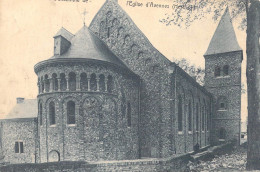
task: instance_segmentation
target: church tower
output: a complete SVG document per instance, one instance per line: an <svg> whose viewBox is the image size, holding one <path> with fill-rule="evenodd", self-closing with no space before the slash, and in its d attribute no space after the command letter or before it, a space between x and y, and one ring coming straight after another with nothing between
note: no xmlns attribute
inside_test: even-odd
<svg viewBox="0 0 260 172"><path fill-rule="evenodd" d="M214 101L214 105L213 105L215 113L212 117L212 140L213 144L235 140L240 141L240 134L241 112L241 63L243 59L243 54L242 50L238 44L237 40L232 23L228 8L227 8L224 13L212 38L208 48L204 56L205 60L205 86L209 92L213 93Z"/></svg>

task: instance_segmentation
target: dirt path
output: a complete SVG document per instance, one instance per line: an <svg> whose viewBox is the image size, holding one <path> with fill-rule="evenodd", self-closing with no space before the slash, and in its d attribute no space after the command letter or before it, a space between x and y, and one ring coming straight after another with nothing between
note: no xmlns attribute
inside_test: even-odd
<svg viewBox="0 0 260 172"><path fill-rule="evenodd" d="M215 158L210 161L201 161L197 164L193 163L189 163L190 171L195 172L201 172L214 171L218 172L219 171L223 172L228 171L228 172L239 171L245 171L246 167L246 149L244 148L238 148L230 154L227 154L215 157Z"/></svg>

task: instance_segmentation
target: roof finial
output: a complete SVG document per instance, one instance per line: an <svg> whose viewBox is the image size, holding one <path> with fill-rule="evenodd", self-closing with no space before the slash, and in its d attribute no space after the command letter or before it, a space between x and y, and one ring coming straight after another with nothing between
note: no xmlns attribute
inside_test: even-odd
<svg viewBox="0 0 260 172"><path fill-rule="evenodd" d="M82 13L84 16L84 21L83 22L85 27L85 19L87 13L89 13L85 10L87 9L85 8L83 13Z"/></svg>

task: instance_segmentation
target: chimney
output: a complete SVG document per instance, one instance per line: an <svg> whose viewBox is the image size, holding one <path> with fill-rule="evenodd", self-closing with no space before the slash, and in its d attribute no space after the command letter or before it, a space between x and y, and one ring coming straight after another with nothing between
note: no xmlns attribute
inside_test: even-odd
<svg viewBox="0 0 260 172"><path fill-rule="evenodd" d="M24 98L20 97L17 97L16 100L17 100L17 104L20 104L24 102Z"/></svg>

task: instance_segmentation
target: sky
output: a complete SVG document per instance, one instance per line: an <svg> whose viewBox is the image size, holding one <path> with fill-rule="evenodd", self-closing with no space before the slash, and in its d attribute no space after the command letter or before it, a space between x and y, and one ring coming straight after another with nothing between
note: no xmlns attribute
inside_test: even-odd
<svg viewBox="0 0 260 172"><path fill-rule="evenodd" d="M65 1L57 0L0 0L0 7L0 93L1 97L0 102L0 118L3 118L12 108L16 103L16 97L23 97L27 99L33 99L37 97L37 77L34 71L34 65L39 62L50 58L53 54L53 37L62 26L74 34L83 27L84 20L83 13L86 8L87 13L85 19L86 25L88 26L98 11L105 2L105 0L79 0L79 2L74 2L70 0ZM133 7L127 4L127 0L118 0L119 5L125 10L135 23L140 30L145 34L155 48L172 61L178 60L185 58L192 64L204 68L204 59L203 55L206 51L219 21L213 21L210 17L206 17L201 20L193 22L189 28L181 28L177 26L166 26L158 21L164 17L165 13L171 13L173 9L156 8L141 6L137 6ZM246 86L246 78L245 74L246 64L246 32L238 29L239 23L235 21L233 22L239 45L244 51L244 59L242 65L242 81ZM244 93L242 96L242 121L246 121L247 111L247 97ZM153 1L154 3L161 4L172 5L170 0L140 0L135 2L144 3Z"/></svg>

